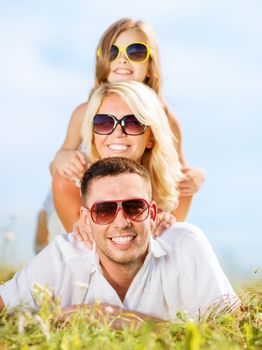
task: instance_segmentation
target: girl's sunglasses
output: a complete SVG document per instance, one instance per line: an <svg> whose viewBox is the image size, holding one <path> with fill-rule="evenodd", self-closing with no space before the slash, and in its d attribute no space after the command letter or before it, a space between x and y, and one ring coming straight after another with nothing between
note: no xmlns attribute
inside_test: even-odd
<svg viewBox="0 0 262 350"><path fill-rule="evenodd" d="M144 43L140 42L137 42L130 44L123 48L120 48L117 44L113 44L110 51L110 62L112 62L118 59L121 53L122 52L123 52L126 58L131 62L138 63L142 63L146 61L149 57L151 52L150 53L150 48Z"/></svg>
<svg viewBox="0 0 262 350"><path fill-rule="evenodd" d="M111 201L106 201L95 203L92 205L91 209L87 208L90 212L91 218L94 223L101 225L107 225L112 223L121 209L123 210L125 216L132 221L139 222L146 220L149 214L150 205L145 199L135 198L134 199L130 199Z"/></svg>
<svg viewBox="0 0 262 350"><path fill-rule="evenodd" d="M123 132L127 135L134 135L134 136L143 134L146 130L146 126L138 121L135 115L126 115L121 118L122 119L117 119L114 115L108 114L96 114L93 119L93 127L94 133L102 135L108 135L113 133L118 124L121 126Z"/></svg>

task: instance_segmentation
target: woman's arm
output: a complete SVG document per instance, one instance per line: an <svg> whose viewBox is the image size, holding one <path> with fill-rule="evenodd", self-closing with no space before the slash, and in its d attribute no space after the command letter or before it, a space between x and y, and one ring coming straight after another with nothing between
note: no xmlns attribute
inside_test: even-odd
<svg viewBox="0 0 262 350"><path fill-rule="evenodd" d="M55 208L60 220L65 228L67 232L72 232L74 224L78 221L80 212L81 203L80 190L72 181L68 180L61 176L56 172L55 172L53 176L52 182L53 198Z"/></svg>
<svg viewBox="0 0 262 350"><path fill-rule="evenodd" d="M78 106L74 111L72 115L69 123L65 140L61 147L56 154L54 159L50 164L50 171L52 176L56 170L62 176L66 178L81 178L85 170L86 162L84 155L74 151L78 150L81 143L82 142L81 129L84 117L88 104L87 102Z"/></svg>
<svg viewBox="0 0 262 350"><path fill-rule="evenodd" d="M178 121L172 113L168 110L168 117L170 126L173 133L175 137L175 144L179 159L182 169L187 167L184 156L182 148L182 133L181 128ZM192 200L193 196L182 196L180 193L178 207L171 213L176 217L177 221L183 221L185 220L191 205Z"/></svg>

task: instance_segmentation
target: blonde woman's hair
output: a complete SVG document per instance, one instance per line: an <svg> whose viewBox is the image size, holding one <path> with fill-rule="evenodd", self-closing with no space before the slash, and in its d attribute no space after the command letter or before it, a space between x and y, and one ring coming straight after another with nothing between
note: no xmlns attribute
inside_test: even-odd
<svg viewBox="0 0 262 350"><path fill-rule="evenodd" d="M156 91L157 94L160 94L161 84L162 83L161 78L162 75L161 72L158 46L153 34L152 30L148 25L141 21L135 21L129 18L124 18L115 22L105 31L98 44L97 53L99 49L99 55L96 56L95 84L95 88L101 84L106 82L110 71L110 50L112 45L120 34L125 31L133 29L141 33L145 37L144 42L150 47L151 53L149 60L149 70L150 76L145 79L144 83Z"/></svg>
<svg viewBox="0 0 262 350"><path fill-rule="evenodd" d="M153 193L153 198L162 210L171 211L175 209L178 203L178 194L177 185L182 176L177 152L174 144L173 135L170 128L167 117L155 92L144 84L136 81L124 81L120 82L108 83L103 84L94 91L90 98L87 111L83 122L82 131L83 142L87 150L87 156L92 163L100 158L94 144L93 123L93 117L98 111L105 97L112 95L120 96L127 104L139 121L145 125L150 126L152 135L153 147L145 150L141 163L148 169L151 177Z"/></svg>

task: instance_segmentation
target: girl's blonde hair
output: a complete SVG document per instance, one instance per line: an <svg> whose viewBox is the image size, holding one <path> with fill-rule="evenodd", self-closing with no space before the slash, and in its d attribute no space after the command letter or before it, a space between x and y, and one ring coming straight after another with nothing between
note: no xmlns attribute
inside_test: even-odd
<svg viewBox="0 0 262 350"><path fill-rule="evenodd" d="M100 158L94 145L93 123L93 117L98 111L105 97L112 95L120 96L127 104L139 121L145 125L150 126L152 135L153 147L145 150L142 160L142 164L148 169L151 177L153 193L153 198L161 209L168 211L174 210L178 203L178 194L177 185L182 176L177 152L175 147L171 129L170 128L167 117L155 92L144 84L136 81L121 81L123 82L106 83L97 88L90 97L87 110L82 127L82 136L84 145L87 150L87 156L92 163Z"/></svg>
<svg viewBox="0 0 262 350"><path fill-rule="evenodd" d="M95 88L101 84L106 82L110 71L110 50L112 45L116 40L119 35L123 32L132 29L138 31L144 35L145 39L145 43L150 47L151 53L149 60L149 70L150 76L145 79L144 83L156 91L157 94L160 94L161 84L161 73L159 57L159 52L156 40L155 39L152 30L148 25L141 21L134 21L129 18L125 18L119 20L114 23L105 31L98 44L97 53L99 49L99 54L97 54L96 60L95 83Z"/></svg>

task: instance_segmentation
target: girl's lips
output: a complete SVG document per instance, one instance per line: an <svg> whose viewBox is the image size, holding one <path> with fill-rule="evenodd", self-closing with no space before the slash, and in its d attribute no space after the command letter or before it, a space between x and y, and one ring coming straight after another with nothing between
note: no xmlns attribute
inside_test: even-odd
<svg viewBox="0 0 262 350"><path fill-rule="evenodd" d="M123 68L117 68L119 69L115 69L114 72L115 74L122 75L131 75L133 72L131 70Z"/></svg>

